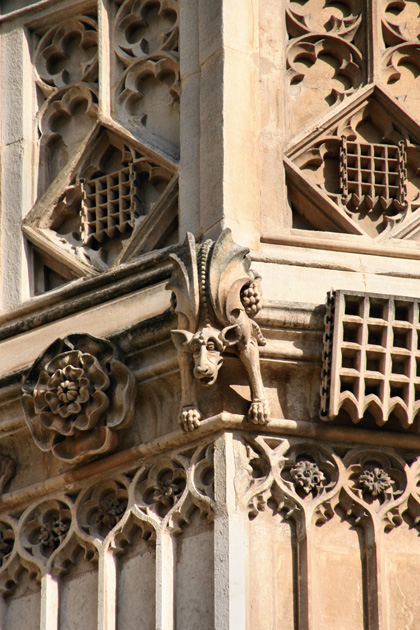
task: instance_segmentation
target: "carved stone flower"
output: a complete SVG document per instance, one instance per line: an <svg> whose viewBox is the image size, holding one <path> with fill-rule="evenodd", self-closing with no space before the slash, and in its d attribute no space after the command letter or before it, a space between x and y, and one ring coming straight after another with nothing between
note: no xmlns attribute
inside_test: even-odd
<svg viewBox="0 0 420 630"><path fill-rule="evenodd" d="M137 487L137 496L138 504L146 506L157 514L163 518L175 504L181 496L186 486L186 471L177 462L165 459L158 462L147 471Z"/></svg>
<svg viewBox="0 0 420 630"><path fill-rule="evenodd" d="M168 479L167 480L163 479L162 481L157 482L157 484L154 488L153 496L153 500L161 503L161 504L170 508L175 503L176 499L182 492L184 483L180 483L180 480Z"/></svg>
<svg viewBox="0 0 420 630"><path fill-rule="evenodd" d="M315 487L320 487L325 480L325 476L316 463L306 460L301 460L296 463L294 467L290 469L290 475L295 485L301 487L306 494L309 494Z"/></svg>
<svg viewBox="0 0 420 630"><path fill-rule="evenodd" d="M115 526L120 521L126 510L128 501L128 495L126 486L119 481L105 480L89 489L83 497L78 507L78 520L80 525L85 532L95 537L104 538Z"/></svg>
<svg viewBox="0 0 420 630"><path fill-rule="evenodd" d="M52 519L48 522L43 523L38 534L38 542L45 548L49 547L53 550L57 547L64 538L69 528L69 521L63 520L59 516Z"/></svg>
<svg viewBox="0 0 420 630"><path fill-rule="evenodd" d="M127 501L119 499L115 496L105 496L100 502L95 517L96 523L103 525L106 529L111 530L117 523L125 512Z"/></svg>
<svg viewBox="0 0 420 630"><path fill-rule="evenodd" d="M53 552L57 549L64 540L70 528L71 522L71 515L70 510L67 505L60 501L52 500L44 503L36 507L25 520L25 522L22 533L23 537L22 543L26 550L35 557L43 561L49 558Z"/></svg>
<svg viewBox="0 0 420 630"><path fill-rule="evenodd" d="M363 489L376 497L381 494L392 485L392 478L381 468L375 467L372 469L366 469L359 475L359 481Z"/></svg>
<svg viewBox="0 0 420 630"><path fill-rule="evenodd" d="M23 403L27 423L38 446L44 451L51 450L58 459L74 462L79 462L92 456L106 452L116 447L118 442L117 431L127 427L132 421L133 409L134 377L117 357L116 349L109 342L86 335L71 335L66 338L56 340L35 362L23 384Z"/></svg>

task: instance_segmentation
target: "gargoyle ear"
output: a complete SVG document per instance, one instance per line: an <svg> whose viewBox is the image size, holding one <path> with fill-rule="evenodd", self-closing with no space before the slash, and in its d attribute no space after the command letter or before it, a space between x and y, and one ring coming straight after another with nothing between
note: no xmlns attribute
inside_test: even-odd
<svg viewBox="0 0 420 630"><path fill-rule="evenodd" d="M186 345L190 342L194 334L185 330L176 329L171 331L172 340L177 350L184 350Z"/></svg>
<svg viewBox="0 0 420 630"><path fill-rule="evenodd" d="M235 345L241 338L241 329L239 325L235 324L230 326L226 327L220 332L219 337L220 341L224 344L225 347Z"/></svg>

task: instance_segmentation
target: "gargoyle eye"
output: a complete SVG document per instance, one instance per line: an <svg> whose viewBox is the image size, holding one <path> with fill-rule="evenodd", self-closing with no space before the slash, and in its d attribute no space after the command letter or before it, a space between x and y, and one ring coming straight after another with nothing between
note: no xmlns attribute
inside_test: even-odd
<svg viewBox="0 0 420 630"><path fill-rule="evenodd" d="M210 341L209 341L206 346L207 350L211 352L216 351L216 346L214 342Z"/></svg>

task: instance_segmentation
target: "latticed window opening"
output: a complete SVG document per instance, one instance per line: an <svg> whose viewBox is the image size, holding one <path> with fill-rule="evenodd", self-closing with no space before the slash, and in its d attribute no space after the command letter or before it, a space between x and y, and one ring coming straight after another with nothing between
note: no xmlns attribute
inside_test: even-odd
<svg viewBox="0 0 420 630"><path fill-rule="evenodd" d="M342 136L340 152L340 184L343 204L351 211L360 211L364 205L368 211L378 204L387 211L393 208L399 213L407 204L406 144L402 140L398 145L376 144L368 144L349 141Z"/></svg>
<svg viewBox="0 0 420 630"><path fill-rule="evenodd" d="M368 411L379 425L384 424L393 413L404 427L413 422L420 409L420 320L419 301L406 298L351 293L336 291L330 298L326 323L324 362L324 378L322 394L323 404L322 415L332 420L343 408L355 423L360 421Z"/></svg>
<svg viewBox="0 0 420 630"><path fill-rule="evenodd" d="M84 245L95 246L95 240L99 244L118 235L131 232L134 226L136 208L135 185L136 175L131 162L128 166L116 172L82 182L83 191L82 210L82 237Z"/></svg>

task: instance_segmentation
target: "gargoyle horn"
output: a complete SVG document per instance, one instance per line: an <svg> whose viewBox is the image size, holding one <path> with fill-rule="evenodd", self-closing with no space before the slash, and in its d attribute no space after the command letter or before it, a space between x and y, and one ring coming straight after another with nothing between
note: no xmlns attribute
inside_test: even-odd
<svg viewBox="0 0 420 630"><path fill-rule="evenodd" d="M183 248L179 254L171 254L170 257L173 262L173 270L171 278L165 288L173 291L176 297L176 306L175 311L178 315L179 319L179 328L195 332L198 325L200 301L200 297L197 264L196 246L194 237L191 233L187 233Z"/></svg>

